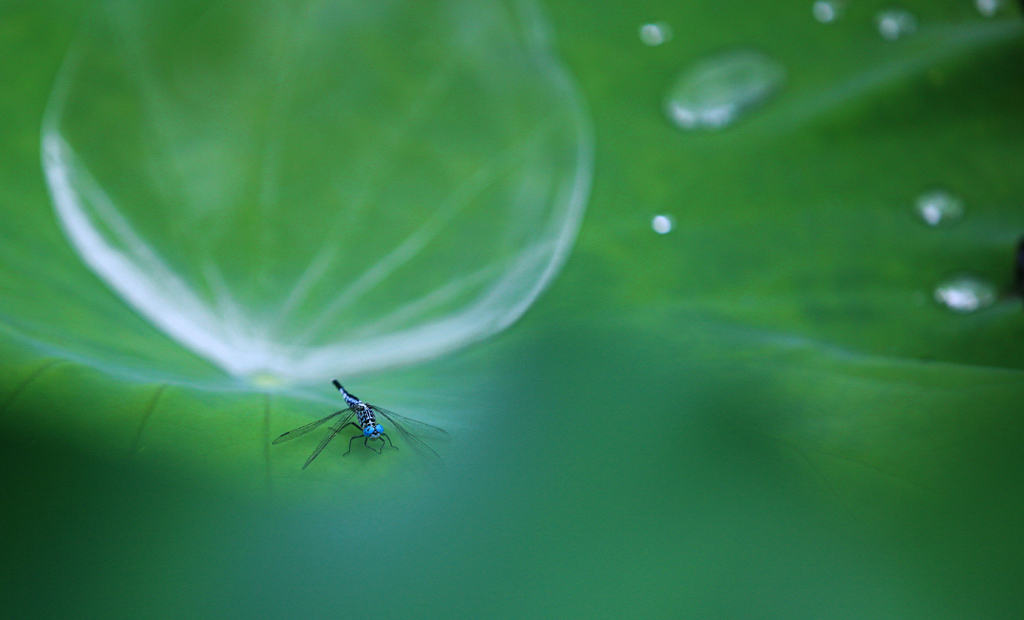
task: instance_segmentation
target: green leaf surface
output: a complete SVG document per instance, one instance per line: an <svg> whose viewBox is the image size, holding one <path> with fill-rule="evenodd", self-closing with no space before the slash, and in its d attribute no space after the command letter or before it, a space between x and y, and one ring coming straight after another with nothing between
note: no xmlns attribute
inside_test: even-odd
<svg viewBox="0 0 1024 620"><path fill-rule="evenodd" d="M28 502L16 524L53 509L33 500L44 485L91 505L101 541L118 535L103 517L122 502L170 540L220 552L181 573L208 575L229 603L141 594L157 580L135 573L105 584L161 615L333 613L341 597L312 598L342 576L387 575L380 593L395 617L599 617L1014 617L1024 547L1020 526L1024 313L1011 289L1015 248L1024 228L1020 174L1023 26L1017 5L1005 2L988 18L970 1L901 2L917 21L916 31L892 42L879 35L874 19L887 2L849 2L834 23L816 22L809 2L461 2L129 3L123 2L8 3L0 11L0 114L8 128L0 145L0 411L11 466L31 465L5 492L8 503ZM328 382L334 374L364 399L448 430L452 441L432 443L447 465L437 472L405 445L378 455L341 436L303 472L320 432L272 447L274 437L344 406ZM666 100L682 74L737 51L776 62L785 76L718 130L683 130L666 117ZM990 307L958 314L934 300L935 287L961 273L990 282L999 294ZM964 201L963 220L946 227L927 226L914 210L916 197L939 187ZM671 40L644 45L638 28L656 20L672 26ZM179 556L158 551L145 567L178 566ZM76 203L88 226L72 225L61 197ZM68 481L61 476L75 457L93 464ZM129 491L170 479L165 497ZM100 554L113 564L135 553L117 546ZM104 247L131 264L127 270L96 256ZM666 235L651 229L659 213L675 224ZM204 490L198 498L179 500L193 482ZM9 557L32 557L26 542ZM108 492L104 480L129 480ZM377 610L362 599L351 610Z"/></svg>

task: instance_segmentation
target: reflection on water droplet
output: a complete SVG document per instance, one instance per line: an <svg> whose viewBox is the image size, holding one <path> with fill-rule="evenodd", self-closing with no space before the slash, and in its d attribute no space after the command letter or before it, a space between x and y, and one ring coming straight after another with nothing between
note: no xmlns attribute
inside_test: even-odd
<svg viewBox="0 0 1024 620"><path fill-rule="evenodd" d="M883 38L890 41L894 41L914 33L917 29L917 20L912 14L903 9L893 8L881 12L876 15L875 20L876 25L879 32Z"/></svg>
<svg viewBox="0 0 1024 620"><path fill-rule="evenodd" d="M982 16L990 18L995 16L1001 9L1003 4L1002 0L976 0L975 4L978 11Z"/></svg>
<svg viewBox="0 0 1024 620"><path fill-rule="evenodd" d="M922 220L930 226L949 226L959 221L964 213L964 205L961 199L944 190L938 189L923 193L917 197L915 205L916 211Z"/></svg>
<svg viewBox="0 0 1024 620"><path fill-rule="evenodd" d="M935 288L934 297L936 301L954 311L961 313L970 313L990 306L995 302L997 295L995 286L986 281L974 276L961 275L941 283Z"/></svg>
<svg viewBox="0 0 1024 620"><path fill-rule="evenodd" d="M41 130L42 161L58 221L77 254L126 304L176 342L231 374L265 388L278 382L307 383L425 360L457 349L506 328L523 314L556 274L571 251L587 197L592 169L590 126L572 80L546 38L548 23L531 0L444 0L440 2L384 3L381 11L353 2L305 2L301 18L282 3L213 2L198 20L189 3L141 2L116 16L101 9L68 56L54 88ZM89 330L53 333L60 346L72 340L84 359L132 360L132 372L158 367L138 346L109 340L97 347Z"/></svg>
<svg viewBox="0 0 1024 620"><path fill-rule="evenodd" d="M280 377L266 373L259 373L249 378L254 386L265 388L279 388L284 387L288 384Z"/></svg>
<svg viewBox="0 0 1024 620"><path fill-rule="evenodd" d="M674 227L674 220L668 215L659 214L653 218L651 224L654 231L659 234L666 234L672 231Z"/></svg>
<svg viewBox="0 0 1024 620"><path fill-rule="evenodd" d="M649 46L657 46L666 43L671 40L673 33L671 26L664 22L655 22L642 25L639 30L639 36L642 42Z"/></svg>
<svg viewBox="0 0 1024 620"><path fill-rule="evenodd" d="M759 52L750 50L739 50L725 53L702 60L680 74L667 94L665 105L666 114L675 125L686 130L702 129L707 130L720 129L732 123L744 112L763 102L775 93L785 79L785 71L780 63Z"/></svg>
<svg viewBox="0 0 1024 620"><path fill-rule="evenodd" d="M841 16L845 9L845 4L836 0L816 0L812 6L812 13L815 19L821 23L830 23L838 20Z"/></svg>

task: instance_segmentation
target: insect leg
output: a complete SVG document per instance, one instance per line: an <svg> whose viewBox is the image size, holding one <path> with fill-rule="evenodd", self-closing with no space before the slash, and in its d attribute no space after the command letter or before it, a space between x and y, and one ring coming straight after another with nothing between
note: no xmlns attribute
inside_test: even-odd
<svg viewBox="0 0 1024 620"><path fill-rule="evenodd" d="M357 436L353 436L350 438L349 449L341 456L347 456L347 454L351 452L352 447L351 446L352 441L360 435L355 435ZM349 423L344 426L346 426L350 425L359 427L358 426L355 422L349 422ZM340 428L339 431L341 430Z"/></svg>
<svg viewBox="0 0 1024 620"><path fill-rule="evenodd" d="M367 437L364 441L364 446L380 454L382 453L382 450L373 450L373 448L368 446L368 440L371 438ZM382 442L383 444L383 439Z"/></svg>

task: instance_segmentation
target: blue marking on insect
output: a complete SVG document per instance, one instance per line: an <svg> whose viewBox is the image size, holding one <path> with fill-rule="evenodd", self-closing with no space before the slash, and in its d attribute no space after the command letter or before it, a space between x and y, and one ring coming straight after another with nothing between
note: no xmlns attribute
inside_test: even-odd
<svg viewBox="0 0 1024 620"><path fill-rule="evenodd" d="M272 442L275 445L305 434L317 428L324 423L342 414L347 414L335 424L303 465L303 470L313 461L333 438L349 425L361 428L361 434L352 436L349 443L349 450L342 455L346 457L352 448L352 441L360 437L364 438L364 445L381 455L386 444L397 450L381 424L377 423L377 414L386 419L414 449L428 460L436 464L441 464L440 456L415 435L429 435L442 439L448 439L448 433L438 427L414 420L365 402L345 390L337 380L331 380L346 401L347 407L324 418L284 433ZM376 449L369 445L370 440L381 440L381 447ZM415 433L411 432L406 427L414 429ZM352 420L355 415L356 421Z"/></svg>

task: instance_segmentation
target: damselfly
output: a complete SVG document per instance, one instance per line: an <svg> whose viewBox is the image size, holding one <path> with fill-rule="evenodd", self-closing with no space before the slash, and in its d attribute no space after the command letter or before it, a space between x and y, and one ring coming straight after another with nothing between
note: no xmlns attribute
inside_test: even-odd
<svg viewBox="0 0 1024 620"><path fill-rule="evenodd" d="M362 429L362 434L351 436L348 450L343 456L351 452L353 440L364 437L364 445L381 455L383 448L387 445L397 450L381 424L377 422L376 416L380 415L388 421L414 449L429 460L438 464L442 463L440 456L415 435L427 435L447 439L448 433L440 428L402 416L391 411L365 402L347 391L337 380L332 380L333 384L343 396L349 406L326 417L283 434L273 441L275 445L303 435L317 428L326 422L342 414L347 414L335 424L303 465L304 470L345 427L352 426ZM381 440L380 449L375 449L367 443L371 440ZM356 421L352 421L352 416L356 416ZM413 429L414 433L407 429Z"/></svg>

